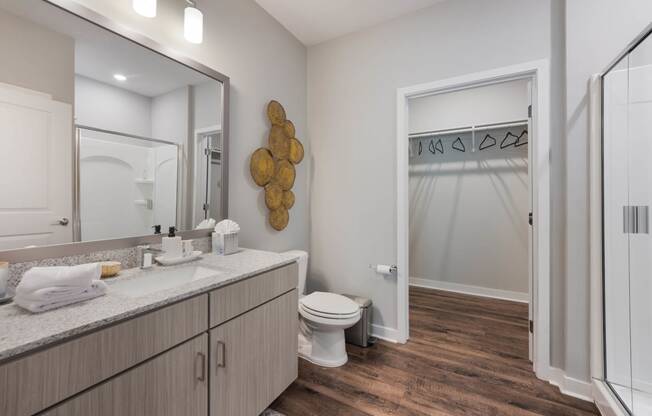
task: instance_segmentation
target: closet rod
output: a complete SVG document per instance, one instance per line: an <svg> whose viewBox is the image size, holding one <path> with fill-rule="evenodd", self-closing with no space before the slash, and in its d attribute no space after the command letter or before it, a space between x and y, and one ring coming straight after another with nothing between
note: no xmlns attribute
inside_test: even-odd
<svg viewBox="0 0 652 416"><path fill-rule="evenodd" d="M528 122L528 120L518 120L509 122L485 124L473 126L454 129L446 129L423 132L415 133L409 135L410 139L452 134L472 132L490 129L506 128L526 125Z"/></svg>

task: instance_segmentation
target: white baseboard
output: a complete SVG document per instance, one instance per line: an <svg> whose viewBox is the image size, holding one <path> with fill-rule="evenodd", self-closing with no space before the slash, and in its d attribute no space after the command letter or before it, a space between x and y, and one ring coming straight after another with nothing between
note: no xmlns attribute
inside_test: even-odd
<svg viewBox="0 0 652 416"><path fill-rule="evenodd" d="M558 387L562 393L582 400L593 402L593 387L591 382L583 381L567 376L562 369L551 367L547 373L547 378L549 383Z"/></svg>
<svg viewBox="0 0 652 416"><path fill-rule="evenodd" d="M390 328L375 324L372 324L372 336L392 343L399 343L399 335L398 330L394 328Z"/></svg>
<svg viewBox="0 0 652 416"><path fill-rule="evenodd" d="M529 294L520 292L495 289L469 285L412 277L410 277L410 285L420 287L447 291L486 297L513 301L525 303L529 303Z"/></svg>

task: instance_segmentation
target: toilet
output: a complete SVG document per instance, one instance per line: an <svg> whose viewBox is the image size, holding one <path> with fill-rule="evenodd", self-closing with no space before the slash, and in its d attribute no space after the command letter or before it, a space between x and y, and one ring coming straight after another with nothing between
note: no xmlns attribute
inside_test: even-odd
<svg viewBox="0 0 652 416"><path fill-rule="evenodd" d="M304 295L307 275L308 253L303 251L291 251L286 253L297 257L299 268L299 303L298 307L299 319L299 356L317 365L325 367L338 367L344 365L348 359L345 347L345 339L344 330L353 326L359 321L361 314L359 305L350 299L338 294L326 292L314 292L308 295Z"/></svg>

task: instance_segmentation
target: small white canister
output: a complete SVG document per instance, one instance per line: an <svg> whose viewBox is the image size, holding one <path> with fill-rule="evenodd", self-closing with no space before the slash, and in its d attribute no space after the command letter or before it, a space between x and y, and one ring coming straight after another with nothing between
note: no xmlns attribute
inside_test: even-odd
<svg viewBox="0 0 652 416"><path fill-rule="evenodd" d="M228 233L222 233L212 232L212 253L220 255L228 255L234 253L238 251L238 232Z"/></svg>
<svg viewBox="0 0 652 416"><path fill-rule="evenodd" d="M7 288L9 277L9 263L7 262L0 262L0 298L4 298L7 294Z"/></svg>

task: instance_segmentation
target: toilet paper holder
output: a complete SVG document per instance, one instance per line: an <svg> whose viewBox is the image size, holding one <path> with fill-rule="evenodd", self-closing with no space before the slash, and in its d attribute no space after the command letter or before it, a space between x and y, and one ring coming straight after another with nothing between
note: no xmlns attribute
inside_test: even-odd
<svg viewBox="0 0 652 416"><path fill-rule="evenodd" d="M375 271L380 274L387 275L394 275L397 273L398 269L396 265L387 265L379 264L375 265L369 264L369 268L374 270Z"/></svg>

